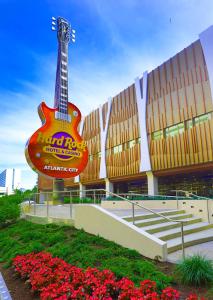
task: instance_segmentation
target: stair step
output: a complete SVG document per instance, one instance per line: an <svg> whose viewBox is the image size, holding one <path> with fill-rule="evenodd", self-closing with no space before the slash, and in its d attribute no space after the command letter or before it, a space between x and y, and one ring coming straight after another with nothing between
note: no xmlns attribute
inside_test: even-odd
<svg viewBox="0 0 213 300"><path fill-rule="evenodd" d="M151 234L152 234L166 230L168 230L174 228L180 228L180 224L175 222L165 222L160 225L159 224L151 225L142 228L146 231ZM181 220L184 221L186 225L193 224L195 224L202 221L202 219L197 217L193 217L189 218L183 219Z"/></svg>
<svg viewBox="0 0 213 300"><path fill-rule="evenodd" d="M139 214L135 213L135 215L134 219L137 220L141 220L145 219L156 218L160 216L153 214L155 213L151 213ZM185 210L172 210L168 211L156 211L156 212L161 214L165 216L176 215L185 213ZM132 215L129 215L122 218L125 220L128 221L133 221Z"/></svg>
<svg viewBox="0 0 213 300"><path fill-rule="evenodd" d="M203 222L199 222L199 223L192 224L184 226L184 236L197 232L199 232L208 229L213 228L213 224L211 224ZM156 233L154 235L160 239L164 241L165 241L176 238L181 236L181 229L179 225L179 228L175 228L171 229Z"/></svg>
<svg viewBox="0 0 213 300"><path fill-rule="evenodd" d="M164 217L158 217L156 218L152 218L142 221L141 220L135 221L135 225L139 227L144 227L150 225L159 224L163 223L168 222L168 220L163 218ZM191 213L183 213L185 214L180 214L173 216L169 217L170 219L179 220L183 219L190 218L193 216Z"/></svg>
<svg viewBox="0 0 213 300"><path fill-rule="evenodd" d="M209 229L198 232L184 236L184 246L187 247L202 243L210 241L213 241L213 228ZM167 241L167 245L168 253L171 253L181 249L182 247L181 237L178 237Z"/></svg>

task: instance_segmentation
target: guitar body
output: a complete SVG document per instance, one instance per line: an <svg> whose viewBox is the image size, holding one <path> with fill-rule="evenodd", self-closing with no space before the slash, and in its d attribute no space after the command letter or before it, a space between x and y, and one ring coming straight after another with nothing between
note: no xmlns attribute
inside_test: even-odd
<svg viewBox="0 0 213 300"><path fill-rule="evenodd" d="M88 150L85 143L79 134L77 128L81 119L81 114L78 108L74 105L68 102L67 105L67 120L61 119L59 110L56 108L53 109L48 107L43 101L38 108L38 112L42 122L42 127L35 132L27 142L25 150L26 159L33 170L42 175L52 178L70 178L79 175L86 166L88 159Z"/></svg>

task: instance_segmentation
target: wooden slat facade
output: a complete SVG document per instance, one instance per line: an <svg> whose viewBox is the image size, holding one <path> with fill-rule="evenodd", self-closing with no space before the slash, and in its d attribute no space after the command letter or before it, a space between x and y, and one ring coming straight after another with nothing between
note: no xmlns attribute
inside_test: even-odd
<svg viewBox="0 0 213 300"><path fill-rule="evenodd" d="M213 161L213 111L212 98L207 68L200 41L198 40L152 71L148 75L148 92L146 112L146 117L147 135L152 169L154 172L166 170L171 171L171 169L188 167L211 162ZM135 88L134 83L112 99L112 103L106 145L106 151L107 177L112 179L124 176L141 175L139 171L140 161L140 144L139 142L130 148L127 146L130 141L147 138L140 135ZM101 138L99 109L95 109L85 118L83 130L83 139L86 141L92 160L89 160L87 167L80 176L80 182L85 184L88 182L95 182L99 179L100 165ZM180 123L184 123L184 131L174 136L165 136L165 129ZM211 118L203 123L199 123L187 128L187 122L206 113L211 113ZM106 124L106 114L109 108L106 102L102 107L103 128ZM152 138L153 133L163 129L163 137L156 140ZM45 189L48 182L40 177L39 184L39 189ZM114 153L113 148L122 144L122 152ZM64 181L66 186L71 186L74 184L72 179ZM141 78L141 87L143 78Z"/></svg>

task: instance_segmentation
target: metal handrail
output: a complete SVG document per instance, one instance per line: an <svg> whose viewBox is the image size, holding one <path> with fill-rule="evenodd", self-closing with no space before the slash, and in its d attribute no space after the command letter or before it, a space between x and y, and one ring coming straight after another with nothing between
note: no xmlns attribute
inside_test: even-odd
<svg viewBox="0 0 213 300"><path fill-rule="evenodd" d="M200 196L189 191L181 190L172 190L170 191L179 192L184 192L186 196L187 192L189 196L190 199L190 194L192 196L199 197L201 199L207 200L211 200L213 199L204 196ZM179 197L177 195L173 197Z"/></svg>
<svg viewBox="0 0 213 300"><path fill-rule="evenodd" d="M87 190L84 190L84 192L88 192L91 191L93 192L94 204L95 202L95 192L97 191L101 191L105 193L110 195L115 196L125 201L126 201L132 205L132 213L133 225L135 225L135 205L145 210L150 212L155 215L159 216L166 220L178 223L180 223L181 227L181 234L182 248L182 252L183 260L185 257L184 236L184 231L183 227L184 225L184 221L172 219L163 215L163 214L156 212L144 206L134 202L138 200L130 200L117 194L111 192L104 189L91 189ZM52 193L56 193L54 192L61 193L69 193L70 195L70 216L72 216L72 195L74 191L74 190L70 191L63 191L45 192L41 192L45 194ZM37 196L35 195L40 195L39 191L38 193L34 193L32 194L35 198ZM48 202L47 200L47 215L48 213ZM75 190L79 193L81 191L77 190ZM35 204L34 206L34 214L35 212Z"/></svg>

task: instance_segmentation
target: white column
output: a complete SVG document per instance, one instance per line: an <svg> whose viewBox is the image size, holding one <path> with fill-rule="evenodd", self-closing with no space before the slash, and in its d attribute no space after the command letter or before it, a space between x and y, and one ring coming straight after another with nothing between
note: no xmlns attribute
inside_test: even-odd
<svg viewBox="0 0 213 300"><path fill-rule="evenodd" d="M79 185L79 193L80 191L79 195L80 193L80 198L85 198L86 197L86 193L85 189L86 191L86 186L81 183Z"/></svg>
<svg viewBox="0 0 213 300"><path fill-rule="evenodd" d="M109 121L111 111L112 99L113 98L109 98L108 101L108 108L106 117L106 121L105 128L104 127L102 113L102 106L99 107L100 128L101 132L100 131L101 137L101 154L100 171L99 178L105 178L107 177L106 166L106 157L105 153L107 136Z"/></svg>
<svg viewBox="0 0 213 300"><path fill-rule="evenodd" d="M148 171L150 172L146 172L148 184L148 195L152 196L154 195L158 195L158 179L157 177L153 175L152 171Z"/></svg>
<svg viewBox="0 0 213 300"><path fill-rule="evenodd" d="M207 67L209 78L210 85L212 97L212 103L213 101L213 24L199 35L200 40Z"/></svg>
<svg viewBox="0 0 213 300"><path fill-rule="evenodd" d="M82 138L83 129L84 121L84 119L86 118L82 117L80 125L80 129L79 132ZM76 183L80 181L80 176L79 175L75 177L74 178L74 182Z"/></svg>
<svg viewBox="0 0 213 300"><path fill-rule="evenodd" d="M113 193L114 191L114 186L112 182L111 183L107 177L105 180L105 188L107 192L106 193L106 197L110 196L110 192Z"/></svg>
<svg viewBox="0 0 213 300"><path fill-rule="evenodd" d="M147 71L143 73L143 86L141 91L140 79L137 77L135 80L135 84L136 98L138 110L138 117L140 133L141 137L140 150L140 158L141 156L140 165L140 172L149 171L151 170L150 156L149 152L148 141L146 123L146 112L148 89L148 73Z"/></svg>

